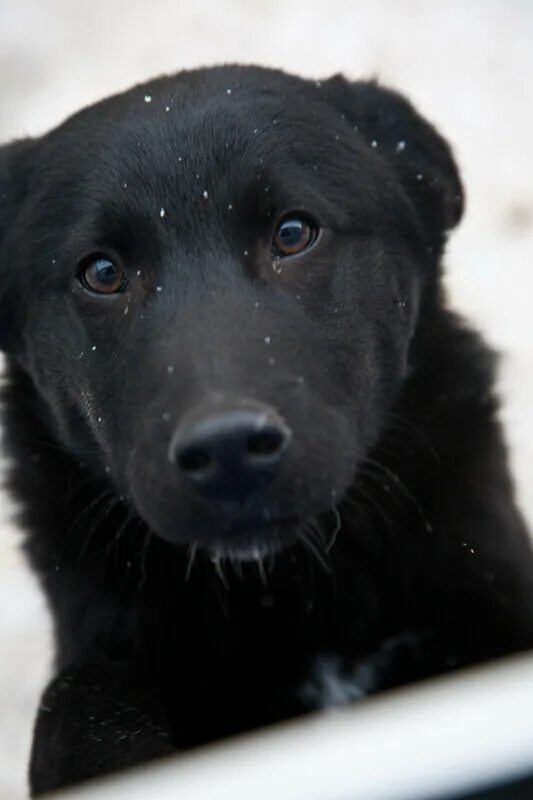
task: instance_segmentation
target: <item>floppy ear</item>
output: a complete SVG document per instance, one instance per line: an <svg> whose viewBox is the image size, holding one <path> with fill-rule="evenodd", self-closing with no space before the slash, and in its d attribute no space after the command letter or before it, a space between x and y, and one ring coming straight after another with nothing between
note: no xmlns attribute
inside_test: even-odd
<svg viewBox="0 0 533 800"><path fill-rule="evenodd" d="M30 160L30 154L34 140L24 139L0 147L0 349L6 349L15 309L10 287L12 276L7 267L6 260L6 242L11 228L27 194L31 171Z"/></svg>
<svg viewBox="0 0 533 800"><path fill-rule="evenodd" d="M415 206L423 226L433 243L439 245L442 241L444 232L456 226L461 218L464 206L464 194L458 170L449 146L432 125L420 116L409 101L396 92L381 87L374 81L351 83L338 74L322 84L327 94L328 100L341 111L375 152L389 162Z"/></svg>

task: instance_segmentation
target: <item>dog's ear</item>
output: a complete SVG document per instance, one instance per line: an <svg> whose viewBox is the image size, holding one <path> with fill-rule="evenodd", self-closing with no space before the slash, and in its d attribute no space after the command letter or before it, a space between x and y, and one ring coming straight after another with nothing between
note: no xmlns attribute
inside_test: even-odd
<svg viewBox="0 0 533 800"><path fill-rule="evenodd" d="M9 337L15 310L11 287L13 276L9 269L8 259L6 255L6 245L11 229L27 195L32 169L34 139L22 139L0 147L0 349L7 349Z"/></svg>
<svg viewBox="0 0 533 800"><path fill-rule="evenodd" d="M374 151L389 162L415 206L427 235L436 244L442 241L444 233L459 223L464 206L464 194L458 170L449 146L432 125L421 117L408 100L396 92L381 87L374 81L350 82L338 74L322 84L329 102L340 110Z"/></svg>

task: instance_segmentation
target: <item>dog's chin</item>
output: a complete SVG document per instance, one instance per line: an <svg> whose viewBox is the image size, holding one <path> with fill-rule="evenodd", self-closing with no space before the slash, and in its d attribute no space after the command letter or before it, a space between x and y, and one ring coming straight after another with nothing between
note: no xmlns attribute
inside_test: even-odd
<svg viewBox="0 0 533 800"><path fill-rule="evenodd" d="M231 534L200 544L210 559L215 562L225 559L235 562L248 562L259 561L282 552L297 540L301 522L294 520L288 522L281 522L261 529L249 531L245 533Z"/></svg>

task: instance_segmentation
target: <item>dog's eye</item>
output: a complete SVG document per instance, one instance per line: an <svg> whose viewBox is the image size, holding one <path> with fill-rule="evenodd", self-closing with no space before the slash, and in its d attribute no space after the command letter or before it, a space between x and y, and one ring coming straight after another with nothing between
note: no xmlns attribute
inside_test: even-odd
<svg viewBox="0 0 533 800"><path fill-rule="evenodd" d="M124 270L107 257L102 255L93 255L83 262L80 276L84 286L94 292L102 294L110 294L120 292L124 290L127 284L127 279Z"/></svg>
<svg viewBox="0 0 533 800"><path fill-rule="evenodd" d="M273 239L273 245L276 255L281 256L287 256L296 254L301 252L310 246L315 241L317 234L317 229L310 223L304 219L294 216L290 216L285 218L278 226Z"/></svg>

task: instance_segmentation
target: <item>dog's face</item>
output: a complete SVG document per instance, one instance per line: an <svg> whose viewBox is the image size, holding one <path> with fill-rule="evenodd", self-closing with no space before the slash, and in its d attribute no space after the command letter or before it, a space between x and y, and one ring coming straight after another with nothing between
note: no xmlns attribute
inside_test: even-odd
<svg viewBox="0 0 533 800"><path fill-rule="evenodd" d="M338 77L320 85L258 68L225 68L192 72L157 81L83 111L40 140L16 143L0 151L0 290L3 346L31 377L45 405L57 439L76 456L82 451L92 470L109 480L156 533L171 542L192 543L243 557L294 536L300 521L329 510L342 496L367 450L375 441L408 370L408 353L426 283L431 280L445 230L457 222L461 212L461 186L447 146L403 99L372 84L349 84Z"/></svg>

